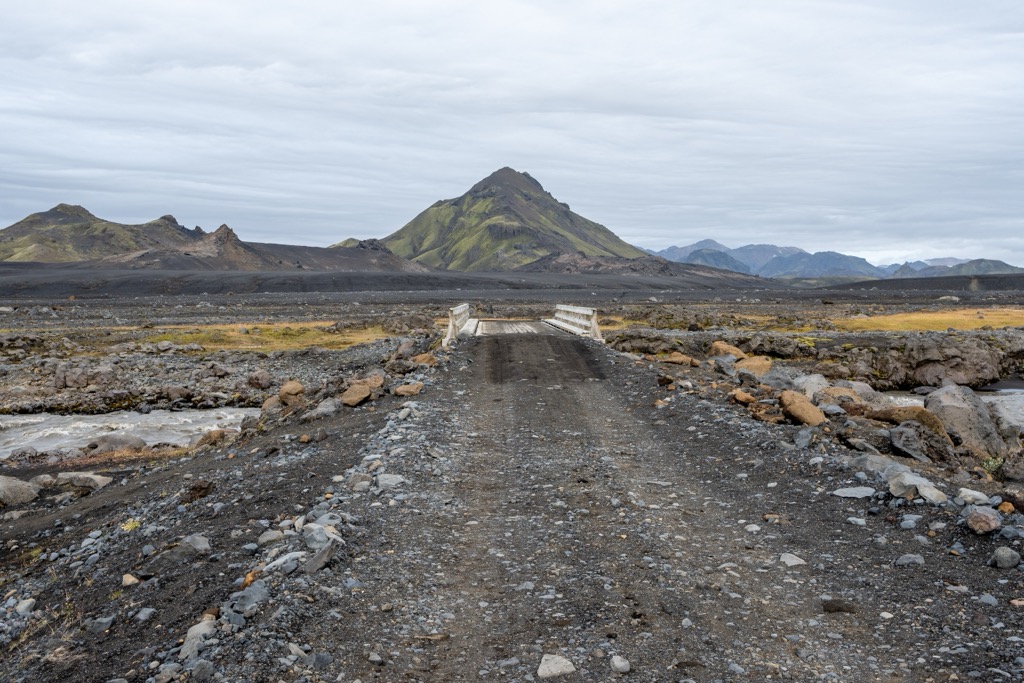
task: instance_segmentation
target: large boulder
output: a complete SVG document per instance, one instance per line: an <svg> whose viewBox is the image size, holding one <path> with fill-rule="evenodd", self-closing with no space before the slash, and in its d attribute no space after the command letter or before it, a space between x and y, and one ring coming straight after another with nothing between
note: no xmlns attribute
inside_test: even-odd
<svg viewBox="0 0 1024 683"><path fill-rule="evenodd" d="M934 413L921 406L892 406L870 411L864 415L868 418L894 424L901 424L908 421L917 422L932 432L942 440L952 446L952 442L946 431L944 424Z"/></svg>
<svg viewBox="0 0 1024 683"><path fill-rule="evenodd" d="M303 406L305 402L304 394L305 388L301 383L295 380L290 380L281 387L278 393L278 397L286 409L294 409Z"/></svg>
<svg viewBox="0 0 1024 683"><path fill-rule="evenodd" d="M944 432L941 437L928 427L917 421L909 420L889 430L889 437L894 450L898 453L922 462L947 462L952 460L954 456L954 450L948 436Z"/></svg>
<svg viewBox="0 0 1024 683"><path fill-rule="evenodd" d="M827 421L825 414L808 399L803 393L787 390L780 393L779 403L784 414L793 422L810 426L816 426Z"/></svg>
<svg viewBox="0 0 1024 683"><path fill-rule="evenodd" d="M944 428L956 445L966 449L979 459L1006 456L1008 448L993 420L987 406L970 388L957 385L950 385L939 389L927 395L925 402L925 408L930 411L941 421Z"/></svg>
<svg viewBox="0 0 1024 683"><path fill-rule="evenodd" d="M364 384L356 384L348 388L342 395L340 400L345 406L354 407L359 405L371 397L372 391L370 387Z"/></svg>
<svg viewBox="0 0 1024 683"><path fill-rule="evenodd" d="M998 380L1000 376L1000 353L992 346L972 337L931 334L909 339L902 354L911 368L914 381L921 385L938 386L945 382L953 382L959 385L979 385Z"/></svg>
<svg viewBox="0 0 1024 683"><path fill-rule="evenodd" d="M96 474L92 472L62 472L57 475L56 482L57 485L69 485L81 488L86 488L92 490L97 490L104 487L112 482L114 478Z"/></svg>
<svg viewBox="0 0 1024 683"><path fill-rule="evenodd" d="M4 476L0 475L0 504L5 505L17 505L31 502L37 498L41 487L34 483L28 482L12 477Z"/></svg>
<svg viewBox="0 0 1024 683"><path fill-rule="evenodd" d="M1024 431L1024 425L1018 410L1004 402L998 401L993 403L986 402L997 429L1010 450L1017 451L1021 449L1021 436Z"/></svg>

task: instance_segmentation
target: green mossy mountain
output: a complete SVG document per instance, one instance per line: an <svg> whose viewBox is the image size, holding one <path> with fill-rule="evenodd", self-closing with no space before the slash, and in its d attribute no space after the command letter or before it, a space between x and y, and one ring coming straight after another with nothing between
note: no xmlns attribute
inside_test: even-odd
<svg viewBox="0 0 1024 683"><path fill-rule="evenodd" d="M124 270L148 269L202 271L255 271L428 272L428 267L395 256L378 240L356 241L340 249L292 245L244 242L225 224L210 234L200 228L186 229L169 215L141 225L126 225L100 219L82 207L61 204L47 211L34 214L0 231L0 262L72 264L76 267Z"/></svg>
<svg viewBox="0 0 1024 683"><path fill-rule="evenodd" d="M439 201L421 213L401 229L382 240L396 254L434 268L458 271L506 271L521 267L551 254L566 253L581 253L586 256L644 257L646 253L622 240L605 227L571 211L568 205L559 202L529 175L506 167L497 171L475 185L462 197Z"/></svg>
<svg viewBox="0 0 1024 683"><path fill-rule="evenodd" d="M113 255L145 250L171 248L189 244L205 234L201 229L190 230L180 225L174 217L169 215L141 225L125 225L100 219L81 206L60 204L50 210L34 214L0 231L0 261L29 262L70 262L102 258Z"/></svg>

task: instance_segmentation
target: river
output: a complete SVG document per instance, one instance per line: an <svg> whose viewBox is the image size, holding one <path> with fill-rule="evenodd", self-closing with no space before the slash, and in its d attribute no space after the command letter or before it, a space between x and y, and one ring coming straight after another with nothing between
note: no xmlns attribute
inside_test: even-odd
<svg viewBox="0 0 1024 683"><path fill-rule="evenodd" d="M0 415L0 460L9 457L12 451L27 447L43 452L66 448L84 447L97 436L118 432L129 433L142 439L149 445L162 443L180 446L188 445L194 437L212 429L229 428L237 429L245 417L260 415L259 408L223 408L208 410L186 410L178 411L154 410L148 414L126 411L120 411L98 415L58 415L43 413L20 415Z"/></svg>

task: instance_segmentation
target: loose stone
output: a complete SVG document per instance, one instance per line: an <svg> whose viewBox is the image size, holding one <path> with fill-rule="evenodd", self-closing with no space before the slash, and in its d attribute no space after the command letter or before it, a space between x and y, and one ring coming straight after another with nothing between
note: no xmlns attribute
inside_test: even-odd
<svg viewBox="0 0 1024 683"><path fill-rule="evenodd" d="M544 654L537 671L537 676L542 679L552 678L570 674L576 671L575 666L567 659L559 655L554 655Z"/></svg>

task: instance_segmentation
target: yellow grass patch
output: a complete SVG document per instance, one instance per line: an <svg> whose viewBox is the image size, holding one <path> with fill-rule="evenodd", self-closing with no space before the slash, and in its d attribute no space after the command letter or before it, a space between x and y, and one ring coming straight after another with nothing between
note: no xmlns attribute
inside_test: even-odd
<svg viewBox="0 0 1024 683"><path fill-rule="evenodd" d="M284 323L193 325L155 328L146 338L139 341L154 343L166 340L178 345L196 343L208 350L256 350L260 351L295 350L314 346L326 349L339 350L357 344L371 341L389 336L381 327L376 326L354 329L343 329L336 332L326 332L327 325L322 322L290 322ZM244 327L249 333L242 332Z"/></svg>
<svg viewBox="0 0 1024 683"><path fill-rule="evenodd" d="M609 330L609 331L622 329L632 324L637 324L637 321L627 321L621 316L599 316L600 322L599 326L601 330Z"/></svg>
<svg viewBox="0 0 1024 683"><path fill-rule="evenodd" d="M974 330L988 326L994 328L1024 326L1024 308L966 308L964 309L946 309L930 311L920 311L860 318L848 318L836 319L832 321L839 329L847 331L942 331L951 328L959 330Z"/></svg>

